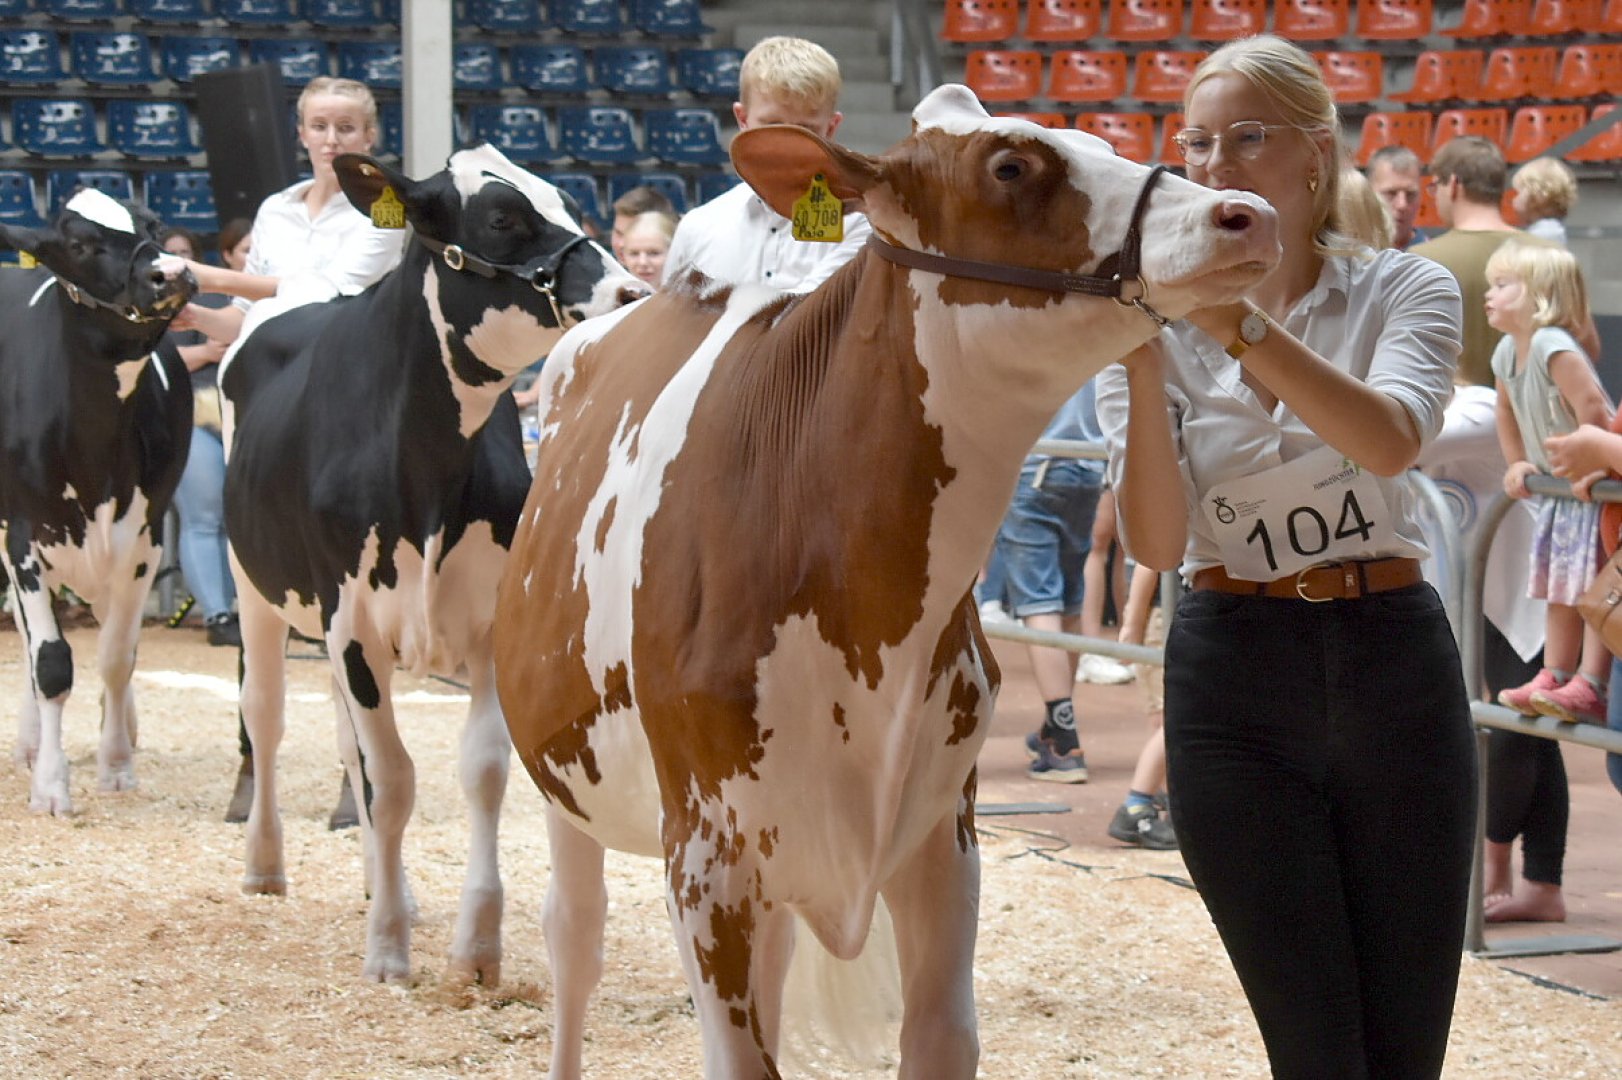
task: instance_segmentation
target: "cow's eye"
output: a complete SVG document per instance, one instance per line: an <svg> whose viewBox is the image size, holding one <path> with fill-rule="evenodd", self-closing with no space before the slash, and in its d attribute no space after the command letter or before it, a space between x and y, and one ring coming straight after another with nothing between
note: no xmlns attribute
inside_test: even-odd
<svg viewBox="0 0 1622 1080"><path fill-rule="evenodd" d="M1009 182L1017 179L1022 176L1025 171L1025 163L1017 158L1005 158L994 166L993 174L998 181Z"/></svg>

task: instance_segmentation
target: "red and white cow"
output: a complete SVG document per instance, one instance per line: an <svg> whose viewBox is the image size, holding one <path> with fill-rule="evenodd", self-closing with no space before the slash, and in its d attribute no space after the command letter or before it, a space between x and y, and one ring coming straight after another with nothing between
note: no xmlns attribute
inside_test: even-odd
<svg viewBox="0 0 1622 1080"><path fill-rule="evenodd" d="M1117 157L1096 138L988 116L965 87L942 86L917 106L913 134L879 158L843 150L795 127L743 131L731 150L741 176L784 215L820 173L837 196L867 213L877 237L854 261L808 297L716 284L692 274L640 305L571 331L545 368L539 465L502 582L495 629L498 690L519 757L548 799L553 876L544 914L558 1004L553 1080L578 1073L581 1012L600 970L603 845L665 857L670 914L702 1028L707 1077L775 1077L781 989L796 917L838 958L859 953L881 897L893 917L904 1001L900 1075L939 1080L974 1076L978 1054L971 975L980 877L973 819L976 766L999 680L969 590L1011 495L1021 461L1056 408L1097 371L1153 336L1160 318L1236 297L1277 262L1276 216L1252 195L1208 190Z"/></svg>
<svg viewBox="0 0 1622 1080"><path fill-rule="evenodd" d="M496 586L529 481L510 387L517 374L548 351L567 326L645 296L648 289L583 234L559 190L483 146L454 153L445 171L418 182L358 154L334 162L344 191L364 212L380 201L399 202L413 230L400 266L360 296L298 307L263 322L243 341L222 372L221 386L235 412L226 479L226 515L244 639L243 714L254 747L255 795L247 822L246 892L282 893L286 885L274 770L283 727L284 647L289 626L325 640L332 662L341 746L359 803L371 897L364 971L369 979L398 980L409 976L410 906L400 848L414 798L414 770L391 711L390 678L397 663L417 673L468 674L473 696L461 747L460 777L470 804L472 844L449 967L456 976L498 982L503 895L497 860L497 826L511 750L494 691L490 638Z"/></svg>
<svg viewBox="0 0 1622 1080"><path fill-rule="evenodd" d="M49 228L0 227L0 246L32 252L40 268L0 270L0 556L11 585L31 679L22 700L16 760L32 770L30 808L66 816L71 810L68 762L62 745L62 716L73 682L72 652L56 620L52 594L65 585L90 604L100 626L97 661L104 685L98 764L98 789L115 792L135 787L133 757L137 723L132 678L143 608L161 555L162 522L183 469L191 433L192 401L188 376L176 350L160 339L196 287L189 274L167 273L159 267L158 220L145 211L88 188L74 194Z"/></svg>

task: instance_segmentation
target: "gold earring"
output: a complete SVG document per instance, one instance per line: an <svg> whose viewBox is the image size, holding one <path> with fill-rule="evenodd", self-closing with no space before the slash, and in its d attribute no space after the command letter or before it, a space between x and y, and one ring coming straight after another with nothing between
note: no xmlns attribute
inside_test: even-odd
<svg viewBox="0 0 1622 1080"><path fill-rule="evenodd" d="M1319 181L1316 173L1308 176L1307 184L1309 191L1315 194L1318 189Z"/></svg>

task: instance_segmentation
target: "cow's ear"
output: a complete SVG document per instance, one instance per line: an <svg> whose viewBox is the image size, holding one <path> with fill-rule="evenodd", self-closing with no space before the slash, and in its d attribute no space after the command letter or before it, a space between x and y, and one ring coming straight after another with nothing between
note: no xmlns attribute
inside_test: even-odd
<svg viewBox="0 0 1622 1080"><path fill-rule="evenodd" d="M49 234L41 230L0 224L0 248L35 253L46 244Z"/></svg>
<svg viewBox="0 0 1622 1080"><path fill-rule="evenodd" d="M334 161L334 167L341 189L352 204L364 214L371 216L373 206L386 190L391 190L396 198L409 209L412 205L418 184L403 174L364 154L341 154Z"/></svg>
<svg viewBox="0 0 1622 1080"><path fill-rule="evenodd" d="M866 192L881 180L882 170L879 160L830 143L804 128L786 125L772 125L740 131L732 141L731 156L738 173L775 212L791 218L795 201L806 194L814 177L822 174L834 195L858 210Z"/></svg>

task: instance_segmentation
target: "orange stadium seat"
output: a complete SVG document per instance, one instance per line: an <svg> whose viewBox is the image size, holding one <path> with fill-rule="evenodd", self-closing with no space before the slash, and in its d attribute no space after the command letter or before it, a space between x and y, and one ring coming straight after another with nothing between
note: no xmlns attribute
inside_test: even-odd
<svg viewBox="0 0 1622 1080"><path fill-rule="evenodd" d="M1412 84L1408 89L1389 95L1392 101L1411 104L1428 104L1446 101L1463 101L1475 99L1485 62L1485 52L1475 49L1455 49L1446 51L1424 50L1416 59Z"/></svg>
<svg viewBox="0 0 1622 1080"><path fill-rule="evenodd" d="M1063 50L1052 53L1048 97L1058 102L1105 102L1125 97L1127 89L1128 60L1125 53L1113 51Z"/></svg>
<svg viewBox="0 0 1622 1080"><path fill-rule="evenodd" d="M1609 163L1622 161L1622 121L1614 123L1567 156L1570 161L1590 163ZM1591 120L1598 119L1615 111L1618 107L1614 102L1595 106Z"/></svg>
<svg viewBox="0 0 1622 1080"><path fill-rule="evenodd" d="M1509 110L1502 108L1474 108L1470 109L1448 109L1437 114L1433 125L1430 150L1424 155L1427 162L1442 145L1454 138L1467 135L1483 137L1502 146L1508 128Z"/></svg>
<svg viewBox="0 0 1622 1080"><path fill-rule="evenodd" d="M1182 30L1184 7L1183 0L1110 0L1106 36L1117 41L1163 41L1176 37Z"/></svg>
<svg viewBox="0 0 1622 1080"><path fill-rule="evenodd" d="M1366 103L1377 100L1383 94L1383 59L1381 53L1370 51L1329 51L1314 53L1327 83L1338 104Z"/></svg>
<svg viewBox="0 0 1622 1080"><path fill-rule="evenodd" d="M1609 97L1622 93L1622 45L1615 44L1601 45L1576 44L1567 47L1562 53L1555 81L1554 97L1565 100Z"/></svg>
<svg viewBox="0 0 1622 1080"><path fill-rule="evenodd" d="M976 50L967 55L965 67L965 78L967 86L983 101L1018 101L1040 97L1042 84L1042 54L1033 50Z"/></svg>
<svg viewBox="0 0 1622 1080"><path fill-rule="evenodd" d="M1511 102L1523 99L1533 101L1547 99L1553 95L1559 60L1558 49L1554 46L1497 47L1488 54L1476 96L1479 100L1489 102Z"/></svg>
<svg viewBox="0 0 1622 1080"><path fill-rule="evenodd" d="M1160 163L1177 168L1183 168L1186 164L1174 137L1184 127L1184 116L1180 111L1166 114L1162 121L1159 159Z"/></svg>
<svg viewBox="0 0 1622 1080"><path fill-rule="evenodd" d="M1604 0L1534 0L1528 24L1522 32L1530 37L1547 37L1599 32L1599 25L1603 10Z"/></svg>
<svg viewBox="0 0 1622 1080"><path fill-rule="evenodd" d="M1062 42L1085 41L1098 35L1102 22L1102 0L1030 0L1027 17L1026 37L1033 42Z"/></svg>
<svg viewBox="0 0 1622 1080"><path fill-rule="evenodd" d="M1265 30L1267 21L1267 0L1191 0L1189 36L1197 41L1222 41L1258 34Z"/></svg>
<svg viewBox="0 0 1622 1080"><path fill-rule="evenodd" d="M1431 0L1358 0L1357 32L1360 37L1371 40L1411 40L1426 37L1431 31L1433 14Z"/></svg>
<svg viewBox="0 0 1622 1080"><path fill-rule="evenodd" d="M1136 55L1133 92L1136 99L1147 102L1181 102L1184 91L1196 67L1206 54L1198 51L1146 51Z"/></svg>
<svg viewBox="0 0 1622 1080"><path fill-rule="evenodd" d="M1429 161L1429 156L1432 118L1428 112L1373 112L1364 117L1356 157L1358 166L1366 166L1374 152L1384 146L1398 144L1408 146L1424 161Z"/></svg>
<svg viewBox="0 0 1622 1080"><path fill-rule="evenodd" d="M1118 155L1140 163L1149 163L1155 151L1153 116L1143 113L1083 113L1076 116L1075 127L1093 134L1111 143Z"/></svg>
<svg viewBox="0 0 1622 1080"><path fill-rule="evenodd" d="M1622 34L1622 0L1607 0L1601 12L1595 32L1603 34L1615 35Z"/></svg>
<svg viewBox="0 0 1622 1080"><path fill-rule="evenodd" d="M1546 105L1542 106L1526 106L1516 110L1512 119L1504 154L1510 163L1516 164L1528 161L1545 153L1551 146L1582 128L1588 119L1587 108L1581 105Z"/></svg>
<svg viewBox="0 0 1622 1080"><path fill-rule="evenodd" d="M942 38L947 41L963 43L1000 42L1017 36L1020 11L1019 0L946 0Z"/></svg>
<svg viewBox="0 0 1622 1080"><path fill-rule="evenodd" d="M1442 29L1442 34L1452 38L1479 39L1515 36L1523 33L1530 17L1532 0L1466 0L1463 9L1463 18L1458 25Z"/></svg>
<svg viewBox="0 0 1622 1080"><path fill-rule="evenodd" d="M1274 0L1274 30L1278 35L1297 41L1331 40L1346 37L1350 31L1350 13L1349 0Z"/></svg>
<svg viewBox="0 0 1622 1080"><path fill-rule="evenodd" d="M1056 112L995 112L995 116L1025 120L1046 128L1064 129L1070 127L1070 122L1064 114Z"/></svg>

